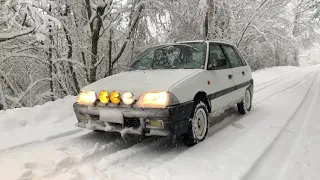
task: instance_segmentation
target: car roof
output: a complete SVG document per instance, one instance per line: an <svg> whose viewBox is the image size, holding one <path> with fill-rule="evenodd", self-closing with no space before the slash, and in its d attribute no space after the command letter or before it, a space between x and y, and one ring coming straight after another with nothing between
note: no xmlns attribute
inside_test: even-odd
<svg viewBox="0 0 320 180"><path fill-rule="evenodd" d="M211 43L216 43L229 45L233 46L235 46L229 43L220 41L206 40L192 40L190 41L181 41L177 42L167 43L159 44L151 47L157 47L161 46L174 45L186 43L198 42Z"/></svg>
<svg viewBox="0 0 320 180"><path fill-rule="evenodd" d="M209 40L194 40L190 41L180 41L175 43L186 43L199 42L214 43L224 44L228 45L232 45L232 44L225 42L221 41Z"/></svg>

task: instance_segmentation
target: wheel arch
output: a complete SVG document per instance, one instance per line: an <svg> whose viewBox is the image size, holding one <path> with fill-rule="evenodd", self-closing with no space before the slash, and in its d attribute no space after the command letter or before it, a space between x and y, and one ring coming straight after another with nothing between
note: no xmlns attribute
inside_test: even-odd
<svg viewBox="0 0 320 180"><path fill-rule="evenodd" d="M250 85L247 87L249 88L251 92L251 96L253 97L254 89L254 81L252 78L250 81Z"/></svg>
<svg viewBox="0 0 320 180"><path fill-rule="evenodd" d="M211 109L211 103L208 98L207 93L203 92L204 91L200 91L195 94L197 95L195 95L193 100L195 101L193 102L202 101L207 105L208 111L210 114L211 112L212 107Z"/></svg>

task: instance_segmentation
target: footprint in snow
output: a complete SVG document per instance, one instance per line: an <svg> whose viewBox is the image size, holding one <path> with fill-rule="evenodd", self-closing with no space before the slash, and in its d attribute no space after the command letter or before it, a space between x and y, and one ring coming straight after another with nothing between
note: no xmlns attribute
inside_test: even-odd
<svg viewBox="0 0 320 180"><path fill-rule="evenodd" d="M49 171L53 168L54 164L53 162L45 163L29 162L28 162L24 164L24 166L26 169L33 170L39 170L44 172L48 172Z"/></svg>
<svg viewBox="0 0 320 180"><path fill-rule="evenodd" d="M34 177L32 170L27 170L29 171L25 171L18 179L19 180L32 180Z"/></svg>
<svg viewBox="0 0 320 180"><path fill-rule="evenodd" d="M57 150L63 152L68 150L68 147L61 147L57 148Z"/></svg>
<svg viewBox="0 0 320 180"><path fill-rule="evenodd" d="M242 124L238 123L232 123L232 126L238 129L244 129L244 126Z"/></svg>

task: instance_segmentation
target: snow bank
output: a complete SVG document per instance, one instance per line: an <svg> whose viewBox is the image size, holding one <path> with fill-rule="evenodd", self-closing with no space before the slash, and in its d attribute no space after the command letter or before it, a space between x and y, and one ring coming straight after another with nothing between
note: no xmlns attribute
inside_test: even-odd
<svg viewBox="0 0 320 180"><path fill-rule="evenodd" d="M66 135L80 131L73 126L77 121L72 108L73 108L72 104L76 101L76 97L68 96L63 99L59 99L53 102L49 102L43 105L39 105L32 108L22 108L12 109L5 111L0 111L0 152L5 150L14 148L36 142L36 141L43 140L52 139L53 137Z"/></svg>
<svg viewBox="0 0 320 180"><path fill-rule="evenodd" d="M12 109L5 111L0 111L0 135L7 132L12 131L19 128L24 128L40 126L42 124L56 124L61 123L73 115L74 115L72 109L72 105L75 101L75 97L69 96L63 99L59 99L55 101L47 103L43 105L38 105L32 108L27 107L25 108L20 108Z"/></svg>

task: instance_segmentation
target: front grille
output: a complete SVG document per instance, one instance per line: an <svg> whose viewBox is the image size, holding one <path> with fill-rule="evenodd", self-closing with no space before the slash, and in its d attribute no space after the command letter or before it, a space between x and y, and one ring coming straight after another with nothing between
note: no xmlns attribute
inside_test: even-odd
<svg viewBox="0 0 320 180"><path fill-rule="evenodd" d="M110 125L119 128L123 127L128 128L139 128L141 124L140 123L140 119L138 118L128 118L124 117L124 124L114 123L109 122ZM100 120L99 115L96 115L88 114L86 115L89 120L98 121Z"/></svg>
<svg viewBox="0 0 320 180"><path fill-rule="evenodd" d="M140 119L138 118L125 118L124 121L124 127L131 127L136 128L140 127Z"/></svg>

